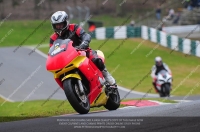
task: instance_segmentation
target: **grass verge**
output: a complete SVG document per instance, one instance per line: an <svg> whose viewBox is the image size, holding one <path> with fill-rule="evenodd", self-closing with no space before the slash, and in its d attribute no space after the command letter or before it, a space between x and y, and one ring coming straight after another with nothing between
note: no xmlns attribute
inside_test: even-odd
<svg viewBox="0 0 200 132"><path fill-rule="evenodd" d="M7 102L3 105L1 106L0 113L0 122L5 122L21 120L29 119L46 117L55 116L66 114L72 114L77 112L71 107L71 106L68 101L54 100L48 100L45 104L45 100L37 100L33 101L27 101L23 103L21 102ZM140 100L152 100L168 103L176 103L176 101L170 100L164 100L157 98L146 98ZM91 108L90 111L91 112L106 110L104 107L98 107L94 108ZM130 99L126 100L121 100L124 101L135 100L139 100L141 99ZM0 99L0 103L2 103L4 101L1 97ZM120 107L125 107L126 105L121 104Z"/></svg>
<svg viewBox="0 0 200 132"><path fill-rule="evenodd" d="M72 107L66 99L66 101L58 100L49 100L45 103L46 100L35 100L33 101L27 101L23 103L21 102L7 102L3 105L1 106L0 113L0 122L4 122L11 121L27 119L36 118L47 117L60 115L64 114L68 114L77 113ZM105 110L107 110L103 107L97 107L96 108L92 108L91 107L90 112L94 111ZM4 100L0 98L0 102L1 104ZM121 107L125 106L123 105L119 106Z"/></svg>

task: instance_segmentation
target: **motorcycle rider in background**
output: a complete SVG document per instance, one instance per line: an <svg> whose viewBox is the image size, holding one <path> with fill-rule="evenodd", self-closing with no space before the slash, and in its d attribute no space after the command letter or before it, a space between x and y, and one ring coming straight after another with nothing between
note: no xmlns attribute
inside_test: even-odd
<svg viewBox="0 0 200 132"><path fill-rule="evenodd" d="M152 83L156 91L157 93L158 91L158 90L156 86L157 77L158 73L162 70L166 70L168 73L172 75L172 73L167 64L163 62L161 57L160 56L156 56L158 57L155 57L155 66L154 64L151 70L152 71L151 74L152 79L153 77L153 82Z"/></svg>

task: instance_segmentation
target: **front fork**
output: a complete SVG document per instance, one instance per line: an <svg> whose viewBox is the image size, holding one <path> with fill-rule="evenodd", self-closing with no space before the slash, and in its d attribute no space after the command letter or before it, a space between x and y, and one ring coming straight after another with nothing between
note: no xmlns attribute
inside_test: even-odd
<svg viewBox="0 0 200 132"><path fill-rule="evenodd" d="M84 94L84 90L81 80L78 79L78 84L80 92L80 95L83 95Z"/></svg>

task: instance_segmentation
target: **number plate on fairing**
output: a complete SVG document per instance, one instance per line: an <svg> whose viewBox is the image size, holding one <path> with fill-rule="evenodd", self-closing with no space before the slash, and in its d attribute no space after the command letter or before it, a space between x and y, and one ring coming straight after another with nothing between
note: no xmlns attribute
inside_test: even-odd
<svg viewBox="0 0 200 132"><path fill-rule="evenodd" d="M59 47L55 49L51 54L52 56L64 50L64 48L61 48Z"/></svg>

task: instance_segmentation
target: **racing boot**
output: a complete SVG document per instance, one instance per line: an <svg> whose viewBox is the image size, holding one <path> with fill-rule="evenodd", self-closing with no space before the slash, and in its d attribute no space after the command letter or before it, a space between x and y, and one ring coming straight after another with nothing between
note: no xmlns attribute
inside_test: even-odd
<svg viewBox="0 0 200 132"><path fill-rule="evenodd" d="M109 83L111 88L117 88L116 82L114 78L112 76L107 70L105 67L104 70L103 69L102 73L107 83L108 82Z"/></svg>
<svg viewBox="0 0 200 132"><path fill-rule="evenodd" d="M157 83L153 82L152 83L157 94L159 92L157 88L156 89L156 84Z"/></svg>

